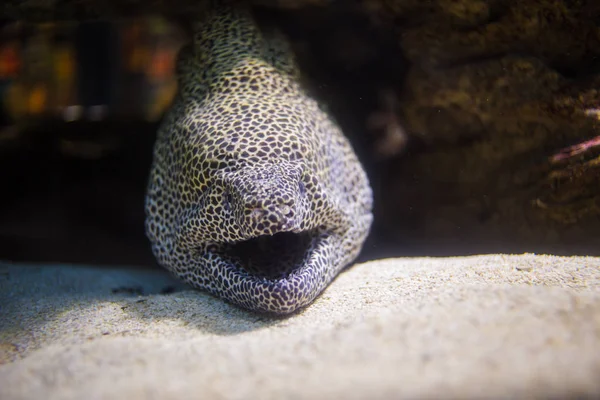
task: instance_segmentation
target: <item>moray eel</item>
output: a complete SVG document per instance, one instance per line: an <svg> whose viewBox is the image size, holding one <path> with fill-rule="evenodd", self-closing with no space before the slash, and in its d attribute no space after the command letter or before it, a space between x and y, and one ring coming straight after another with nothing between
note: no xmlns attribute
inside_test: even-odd
<svg viewBox="0 0 600 400"><path fill-rule="evenodd" d="M188 284L249 310L285 315L311 303L359 253L372 223L372 192L366 175L350 144L336 124L299 84L299 71L287 42L278 33L268 34L259 29L249 10L220 1L194 26L192 43L181 50L177 62L178 92L158 131L146 199L146 231L158 262Z"/></svg>

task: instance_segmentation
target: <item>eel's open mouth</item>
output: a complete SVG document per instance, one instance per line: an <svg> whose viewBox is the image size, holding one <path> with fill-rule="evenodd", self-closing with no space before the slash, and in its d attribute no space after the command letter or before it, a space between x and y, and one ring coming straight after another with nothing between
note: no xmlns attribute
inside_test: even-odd
<svg viewBox="0 0 600 400"><path fill-rule="evenodd" d="M309 259L316 243L318 236L317 232L313 230L298 233L288 232L282 232L272 235L263 235L245 241L229 244L224 248L227 256L239 262L244 270L253 275L271 279L281 279L303 266Z"/></svg>

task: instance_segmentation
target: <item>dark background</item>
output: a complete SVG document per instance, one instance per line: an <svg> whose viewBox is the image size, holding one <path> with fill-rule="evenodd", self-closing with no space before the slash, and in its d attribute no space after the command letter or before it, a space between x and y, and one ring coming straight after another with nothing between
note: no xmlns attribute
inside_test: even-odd
<svg viewBox="0 0 600 400"><path fill-rule="evenodd" d="M143 229L143 203L155 134L174 80L172 67L153 69L161 59L172 57L185 38L184 29L160 19L143 17L112 22L96 22L41 25L4 22L0 38L2 48L17 44L19 68L8 68L0 79L3 103L0 118L0 260L155 266ZM414 168L421 158L447 148L449 154L473 144L480 138L436 139L411 130L395 95L404 91L408 72L416 63L399 50L397 27L385 28L355 9L285 11L257 7L257 16L263 27L272 25L284 31L291 39L311 92L326 104L352 142L371 179L376 201L374 226L360 260L394 256L436 256L502 252L513 253L528 252L589 255L600 254L598 213L576 224L544 223L520 214L513 220L495 217L494 208L477 210L474 214L441 211L445 206L466 203L471 189L460 182L435 183L424 171L448 169L443 164ZM578 138L566 138L558 144L539 148L540 153L517 157L523 166L542 162L563 147L577 143ZM73 80L68 84L55 77L57 47L69 48ZM599 71L597 63L586 63L585 69L564 68L559 72L569 80L586 79ZM23 105L40 84L46 89L46 97L37 111L23 111ZM472 198L485 205L497 197L499 192L472 191ZM75 121L65 122L62 106L80 106L82 113ZM67 103L60 105L53 95L62 85L72 86ZM140 67L130 67L131 56L144 53ZM47 38L46 48L32 46L34 36ZM399 23L409 29L423 20L407 18ZM89 110L98 104L106 107L101 116L94 117ZM373 127L374 115L387 121L383 127ZM396 142L385 136L396 125ZM459 162L451 168L473 168L472 164ZM128 29L134 23L143 27L134 35ZM10 62L8 55L1 53L0 67ZM523 232L520 223L538 228ZM532 200L518 200L526 209ZM14 97L17 86L22 97ZM468 59L465 63L482 61Z"/></svg>

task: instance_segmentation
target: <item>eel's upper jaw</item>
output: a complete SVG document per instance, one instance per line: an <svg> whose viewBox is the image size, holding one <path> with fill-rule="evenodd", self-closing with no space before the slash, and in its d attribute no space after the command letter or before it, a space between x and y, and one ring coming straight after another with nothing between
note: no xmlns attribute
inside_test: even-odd
<svg viewBox="0 0 600 400"><path fill-rule="evenodd" d="M253 237L247 240L226 244L223 248L222 256L230 260L246 272L254 276L271 280L285 279L291 274L305 266L312 256L313 251L317 245L320 235L315 229L304 231L286 231L277 233L273 235L264 235Z"/></svg>

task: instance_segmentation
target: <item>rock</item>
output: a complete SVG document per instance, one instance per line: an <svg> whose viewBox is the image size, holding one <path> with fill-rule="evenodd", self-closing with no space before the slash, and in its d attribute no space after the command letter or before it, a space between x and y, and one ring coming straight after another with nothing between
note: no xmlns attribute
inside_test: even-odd
<svg viewBox="0 0 600 400"><path fill-rule="evenodd" d="M527 254L447 258L388 259L355 266L343 273L313 305L290 318L276 319L249 313L202 293L181 289L163 272L116 270L60 266L3 266L0 276L0 353L5 364L0 366L0 399L151 398L172 399L194 397L227 399L252 398L489 398L509 396L515 398L600 397L600 259L588 257L565 258ZM175 293L160 294L168 288Z"/></svg>
<svg viewBox="0 0 600 400"><path fill-rule="evenodd" d="M595 59L600 51L600 31L594 21L600 13L597 7L592 7L590 2L567 2L556 0L541 0L530 2L507 0L484 1L480 0L441 0L423 3L403 0L365 0L371 13L377 21L394 25L400 34L399 39L406 54L411 62L428 67L435 67L462 64L475 60L489 58L514 53L534 56L561 68L583 68L599 64Z"/></svg>
<svg viewBox="0 0 600 400"><path fill-rule="evenodd" d="M536 58L510 56L480 62L476 62L439 70L427 70L414 66L408 75L406 81L404 114L408 129L424 138L428 142L456 143L464 138L483 137L506 135L515 136L523 133L523 125L519 123L531 122L542 125L553 125L553 119L550 110L544 109L565 82L564 78ZM513 156L516 151L505 149ZM552 140L545 137L544 141Z"/></svg>

